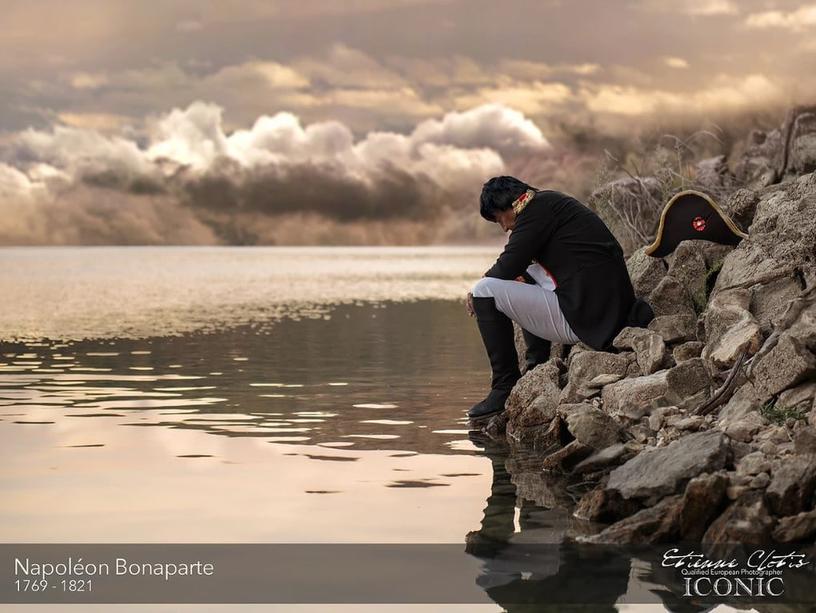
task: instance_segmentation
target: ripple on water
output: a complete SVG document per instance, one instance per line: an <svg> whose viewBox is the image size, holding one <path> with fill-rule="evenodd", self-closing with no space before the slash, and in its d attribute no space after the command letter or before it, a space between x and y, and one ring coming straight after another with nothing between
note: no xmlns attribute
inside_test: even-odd
<svg viewBox="0 0 816 613"><path fill-rule="evenodd" d="M428 480L398 480L386 485L386 487L393 488L420 488L443 487L451 485L447 483L439 483Z"/></svg>
<svg viewBox="0 0 816 613"><path fill-rule="evenodd" d="M389 440L396 439L400 438L400 435L390 434L347 434L343 437L352 438L357 438L377 440Z"/></svg>
<svg viewBox="0 0 816 613"><path fill-rule="evenodd" d="M413 421L403 420L376 419L375 419L369 420L361 420L360 423L374 424L387 425L410 425L414 423Z"/></svg>

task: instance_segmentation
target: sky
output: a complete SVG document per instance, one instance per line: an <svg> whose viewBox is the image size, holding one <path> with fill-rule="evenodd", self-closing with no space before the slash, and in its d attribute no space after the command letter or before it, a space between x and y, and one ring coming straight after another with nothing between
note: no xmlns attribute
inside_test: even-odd
<svg viewBox="0 0 816 613"><path fill-rule="evenodd" d="M671 118L703 122L725 115L813 101L816 89L816 3L763 0L571 0L347 0L343 2L234 0L230 2L79 0L0 1L0 244L179 244L396 243L462 241L490 234L476 214L480 184L498 174L517 174L568 186L574 168L595 165L598 156L569 149L564 136L581 131L620 137Z"/></svg>

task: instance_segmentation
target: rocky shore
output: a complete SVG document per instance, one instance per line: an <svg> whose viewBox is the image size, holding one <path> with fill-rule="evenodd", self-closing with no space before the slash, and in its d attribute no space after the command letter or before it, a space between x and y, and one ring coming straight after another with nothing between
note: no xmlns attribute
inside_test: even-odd
<svg viewBox="0 0 816 613"><path fill-rule="evenodd" d="M628 265L635 291L653 306L656 317L647 328L625 328L614 341L615 353L594 351L580 344L568 351L556 346L549 361L524 374L513 390L504 413L483 426L484 433L524 452L525 461L508 460L508 468L523 494L546 504L572 504L576 519L605 525L578 538L589 542L625 544L690 540L714 543L814 542L816 529L816 172L816 109L793 110L779 130L751 133L735 159L715 158L698 162L694 188L716 194L720 205L750 237L733 248L701 241L685 241L666 259L648 257L641 248L630 255ZM604 187L605 197L614 199L631 178Z"/></svg>

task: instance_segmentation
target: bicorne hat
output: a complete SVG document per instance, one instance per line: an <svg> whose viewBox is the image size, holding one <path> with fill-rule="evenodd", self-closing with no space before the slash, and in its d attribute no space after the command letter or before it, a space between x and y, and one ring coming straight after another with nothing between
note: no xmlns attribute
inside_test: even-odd
<svg viewBox="0 0 816 613"><path fill-rule="evenodd" d="M653 257L664 257L672 252L682 240L705 240L728 245L735 245L749 236L739 229L726 213L706 194L691 189L677 193L669 200L662 212L656 237L653 243L645 249L645 253Z"/></svg>

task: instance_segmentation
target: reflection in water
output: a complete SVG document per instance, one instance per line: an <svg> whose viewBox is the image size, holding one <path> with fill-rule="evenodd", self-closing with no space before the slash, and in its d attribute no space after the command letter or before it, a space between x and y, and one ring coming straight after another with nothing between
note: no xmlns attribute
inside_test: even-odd
<svg viewBox="0 0 816 613"><path fill-rule="evenodd" d="M663 553L670 548L679 547L681 551L705 551L711 559L744 559L757 548L746 547L741 557L735 553L741 546L707 548L697 543L656 545L651 547L586 545L576 541L576 537L596 528L570 518L569 507L557 492L568 488L569 475L544 477L536 470L539 483L531 484L526 473L535 458L474 431L469 435L483 455L491 460L492 483L479 529L465 534L465 551L483 562L475 581L494 602L510 613L577 611L617 611L626 603L654 603L659 609L681 613L744 610L748 611L804 613L813 611L814 568L784 574L785 605L773 598L723 597L704 598L685 596L684 574L662 565ZM816 552L815 545L801 545L794 550L812 559ZM534 504L529 498L542 498L542 490L549 504Z"/></svg>
<svg viewBox="0 0 816 613"><path fill-rule="evenodd" d="M472 432L472 437L491 461L493 479L480 529L466 534L466 552L484 561L481 575L475 580L494 601L509 612L562 611L566 603L590 603L583 607L571 607L569 610L616 611L615 602L627 592L630 569L629 560L595 547L581 547L564 539L572 532L569 509L547 509L517 495L517 489L506 467L509 451L508 446Z"/></svg>

